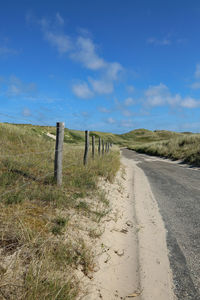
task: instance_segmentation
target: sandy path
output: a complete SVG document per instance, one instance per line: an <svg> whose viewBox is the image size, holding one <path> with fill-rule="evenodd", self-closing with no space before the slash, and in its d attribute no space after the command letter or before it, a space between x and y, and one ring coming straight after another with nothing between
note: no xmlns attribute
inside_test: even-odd
<svg viewBox="0 0 200 300"><path fill-rule="evenodd" d="M172 273L170 267L166 242L166 232L163 221L159 212L157 203L153 195L148 181L144 173L133 160L123 158L122 161L127 167L127 168L132 170L134 182L133 189L133 193L135 201L135 208L138 226L138 247L140 270L140 283L142 291L142 299L147 300L153 299L154 300L167 300L176 299L173 292L173 286Z"/></svg>
<svg viewBox="0 0 200 300"><path fill-rule="evenodd" d="M93 278L90 282L89 293L84 299L87 300L97 300L101 299L108 300L122 299L159 300L170 300L175 299L173 292L172 274L169 265L168 255L166 243L166 233L163 222L159 213L158 207L151 190L149 183L142 170L138 167L134 161L122 157L122 163L124 167L118 173L114 184L106 183L101 187L107 192L107 197L111 203L112 211L105 221L105 225L104 232L100 239L97 252L99 253L96 271Z"/></svg>
<svg viewBox="0 0 200 300"><path fill-rule="evenodd" d="M110 202L112 211L106 219L104 225L104 232L100 239L97 252L101 255L98 256L98 271L94 273L94 277L90 284L90 293L83 299L88 300L97 300L102 299L107 300L124 299L128 299L127 296L132 295L140 291L139 285L137 245L137 229L135 225L136 221L135 216L132 189L133 178L131 169L125 171L122 167L113 184L107 183L104 182L101 187L106 192L107 198ZM136 299L140 299L139 295Z"/></svg>

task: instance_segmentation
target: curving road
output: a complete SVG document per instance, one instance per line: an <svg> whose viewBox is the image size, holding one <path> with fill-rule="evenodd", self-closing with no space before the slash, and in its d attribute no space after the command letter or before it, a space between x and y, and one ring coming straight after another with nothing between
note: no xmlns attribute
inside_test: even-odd
<svg viewBox="0 0 200 300"><path fill-rule="evenodd" d="M200 300L200 170L181 164L143 154L139 154L133 151L126 149L122 149L122 155L127 158L136 161L138 166L143 170L149 181L154 196L157 201L167 232L167 244L169 251L169 258L174 280L175 292L178 300Z"/></svg>

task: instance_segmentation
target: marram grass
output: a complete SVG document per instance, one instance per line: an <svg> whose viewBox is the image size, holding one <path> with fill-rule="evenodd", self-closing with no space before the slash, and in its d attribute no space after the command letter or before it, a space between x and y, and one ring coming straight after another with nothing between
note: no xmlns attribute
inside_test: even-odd
<svg viewBox="0 0 200 300"><path fill-rule="evenodd" d="M169 158L175 160L181 160L185 162L193 165L200 166L200 135L198 134L193 134L191 135L183 135L178 137L174 137L169 139L165 141L161 141L149 143L143 143L145 144L140 143L139 145L133 145L128 148L130 148L139 152L140 152L152 155L164 157Z"/></svg>
<svg viewBox="0 0 200 300"><path fill-rule="evenodd" d="M96 154L94 161L90 154L88 166L83 167L83 144L73 145L69 143L64 144L63 159L63 183L62 187L57 187L53 178L55 141L48 138L37 127L34 132L33 127L4 124L0 124L0 248L1 252L0 273L0 295L6 299L26 299L30 300L49 299L71 300L76 299L80 292L80 284L73 271L80 268L85 276L94 269L93 259L94 255L79 232L79 222L87 220L96 224L109 212L109 204L106 198L98 188L98 182L99 176L112 182L120 165L118 152L113 151L101 158ZM86 234L92 238L97 237L99 233L91 232L91 228Z"/></svg>

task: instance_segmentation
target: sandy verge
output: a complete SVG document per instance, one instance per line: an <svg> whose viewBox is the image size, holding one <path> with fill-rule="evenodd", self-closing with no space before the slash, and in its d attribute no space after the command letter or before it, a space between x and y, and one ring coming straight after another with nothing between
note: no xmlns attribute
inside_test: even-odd
<svg viewBox="0 0 200 300"><path fill-rule="evenodd" d="M172 273L170 267L166 242L166 232L163 221L159 212L159 208L151 190L149 183L143 171L138 167L135 161L124 158L122 160L127 167L127 168L132 170L134 179L134 183L133 190L135 202L135 207L138 225L138 246L140 270L140 282L142 291L141 298L145 300L167 300L176 299L176 298L173 292L173 286Z"/></svg>
<svg viewBox="0 0 200 300"><path fill-rule="evenodd" d="M130 299L137 296L136 299L140 299L139 293L140 294L138 270L137 237L137 231L135 214L134 209L134 203L132 191L132 170L130 169L126 170L122 167L118 173L114 183L113 184L102 182L101 187L106 193L111 206L111 211L104 221L104 232L98 242L97 251L96 271L88 286L89 286L87 296L83 298L86 300L95 300L102 299L106 300L123 299Z"/></svg>
<svg viewBox="0 0 200 300"><path fill-rule="evenodd" d="M97 300L101 299L108 300L122 299L155 300L169 300L176 299L173 292L173 284L172 275L169 262L166 241L166 231L158 207L157 203L153 195L148 181L143 171L138 167L136 162L122 157L122 166L113 184L102 182L101 187L107 193L107 198L111 204L111 212L104 221L104 232L98 242L97 249L97 255L95 271L93 275L90 279L85 280L85 283L88 287L87 296L80 299L89 300Z"/></svg>

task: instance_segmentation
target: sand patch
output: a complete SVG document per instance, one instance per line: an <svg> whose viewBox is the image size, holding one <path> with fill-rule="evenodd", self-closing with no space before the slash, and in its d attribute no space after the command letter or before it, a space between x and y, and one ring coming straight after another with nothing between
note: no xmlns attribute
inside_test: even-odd
<svg viewBox="0 0 200 300"><path fill-rule="evenodd" d="M135 207L138 225L138 237L140 273L140 283L142 291L141 298L145 300L169 300L176 299L173 290L173 285L172 274L168 257L168 252L166 242L166 231L157 203L151 190L151 188L147 178L142 170L137 166L137 162L133 160L123 158L123 162L128 168L133 170L134 183L133 190L135 202Z"/></svg>
<svg viewBox="0 0 200 300"><path fill-rule="evenodd" d="M140 294L138 270L137 237L137 229L134 208L134 202L132 190L132 169L126 170L122 167L118 173L114 183L112 184L104 182L100 187L106 191L107 198L110 202L112 211L106 218L104 221L104 232L98 243L98 254L96 266L96 271L93 278L90 283L89 290L89 294L84 299L91 300L106 299L104 300L125 299L130 299L138 295L136 299L140 299L139 293Z"/></svg>
<svg viewBox="0 0 200 300"><path fill-rule="evenodd" d="M157 203L153 195L148 181L143 171L137 166L137 162L122 157L122 166L113 184L103 181L99 184L105 192L111 206L111 211L104 220L103 226L98 229L103 232L95 247L96 251L96 259L94 271L89 278L82 278L84 285L88 287L87 295L80 299L89 300L112 300L123 299L152 300L175 300L173 289L172 273L170 267L166 242L166 231L158 207Z"/></svg>

